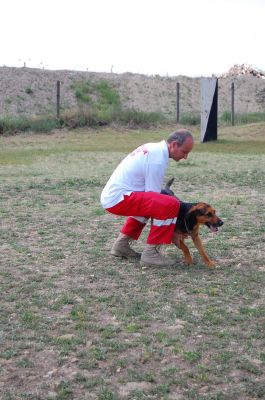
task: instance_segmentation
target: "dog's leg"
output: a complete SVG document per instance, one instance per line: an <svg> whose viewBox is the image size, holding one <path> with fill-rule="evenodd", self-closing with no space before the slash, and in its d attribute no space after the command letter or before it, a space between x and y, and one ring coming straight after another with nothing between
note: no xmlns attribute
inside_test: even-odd
<svg viewBox="0 0 265 400"><path fill-rule="evenodd" d="M192 264L193 262L193 261L192 257L188 248L185 244L184 241L181 240L180 243L180 247L179 247L182 251L184 255L184 262L188 265Z"/></svg>
<svg viewBox="0 0 265 400"><path fill-rule="evenodd" d="M205 263L210 267L214 267L215 265L214 261L211 260L208 256L203 246L203 244L201 240L199 235L198 234L193 236L192 235L192 239L202 258Z"/></svg>

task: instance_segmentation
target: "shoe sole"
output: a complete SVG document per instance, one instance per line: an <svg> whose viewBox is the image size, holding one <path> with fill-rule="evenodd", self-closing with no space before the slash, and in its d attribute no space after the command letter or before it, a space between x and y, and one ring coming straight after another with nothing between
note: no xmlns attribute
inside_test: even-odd
<svg viewBox="0 0 265 400"><path fill-rule="evenodd" d="M140 261L140 265L146 267L171 267L176 265L176 263L172 264L157 264L151 263Z"/></svg>
<svg viewBox="0 0 265 400"><path fill-rule="evenodd" d="M111 255L118 258L126 259L130 261L138 262L139 261L141 256L128 256L118 252L110 252Z"/></svg>
<svg viewBox="0 0 265 400"><path fill-rule="evenodd" d="M115 251L111 251L110 253L111 255L116 257L127 258L126 256L119 252Z"/></svg>

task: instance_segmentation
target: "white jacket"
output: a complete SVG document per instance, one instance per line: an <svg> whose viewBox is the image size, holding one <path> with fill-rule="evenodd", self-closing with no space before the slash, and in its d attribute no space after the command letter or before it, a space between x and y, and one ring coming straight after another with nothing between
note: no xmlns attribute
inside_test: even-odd
<svg viewBox="0 0 265 400"><path fill-rule="evenodd" d="M114 171L103 190L101 194L101 203L104 208L110 208L122 201L125 195L129 195L133 192L146 192L151 191L156 192L160 192L163 184L164 175L168 165L169 159L169 154L167 144L165 140L158 143L148 143L139 147L122 160L121 162Z"/></svg>

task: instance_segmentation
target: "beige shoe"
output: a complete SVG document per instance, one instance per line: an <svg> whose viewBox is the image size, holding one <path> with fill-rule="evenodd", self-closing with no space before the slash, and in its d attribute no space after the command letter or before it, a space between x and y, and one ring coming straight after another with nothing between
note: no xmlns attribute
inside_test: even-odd
<svg viewBox="0 0 265 400"><path fill-rule="evenodd" d="M130 242L134 239L132 239L128 236L122 233L120 233L113 246L110 252L111 255L118 257L122 257L131 260L140 260L141 256L141 254L136 252L130 246Z"/></svg>
<svg viewBox="0 0 265 400"><path fill-rule="evenodd" d="M147 246L143 252L141 257L140 264L143 266L159 266L163 267L164 266L172 266L176 264L176 261L172 259L166 257L159 253L159 245L147 245Z"/></svg>

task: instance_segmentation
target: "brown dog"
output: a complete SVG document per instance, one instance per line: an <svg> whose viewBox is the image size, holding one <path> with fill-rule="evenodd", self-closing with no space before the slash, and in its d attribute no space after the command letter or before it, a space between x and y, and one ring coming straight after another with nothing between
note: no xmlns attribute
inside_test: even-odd
<svg viewBox="0 0 265 400"><path fill-rule="evenodd" d="M205 225L213 232L217 232L219 227L223 226L223 221L217 216L214 209L209 204L201 202L197 203L187 203L181 201L179 214L177 220L174 237L173 238L173 243L183 251L186 264L191 264L193 260L189 250L184 241L185 236L190 236L199 252L203 260L209 267L212 267L216 264L210 259L205 250L199 235L200 225ZM173 191L170 188L174 180L174 178L168 181L161 193L170 195L174 195ZM177 233L183 234L183 240L180 240L179 247L177 243Z"/></svg>

